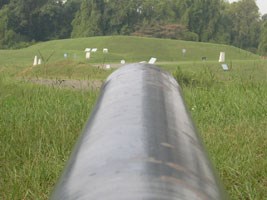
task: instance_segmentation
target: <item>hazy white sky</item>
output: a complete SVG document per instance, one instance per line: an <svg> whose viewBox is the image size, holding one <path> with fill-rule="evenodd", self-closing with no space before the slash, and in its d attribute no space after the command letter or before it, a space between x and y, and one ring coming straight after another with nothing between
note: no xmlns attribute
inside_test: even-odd
<svg viewBox="0 0 267 200"><path fill-rule="evenodd" d="M256 0L257 4L259 8L260 13L263 15L263 14L267 14L267 1L265 0ZM229 2L232 2L237 1L239 0L229 0Z"/></svg>

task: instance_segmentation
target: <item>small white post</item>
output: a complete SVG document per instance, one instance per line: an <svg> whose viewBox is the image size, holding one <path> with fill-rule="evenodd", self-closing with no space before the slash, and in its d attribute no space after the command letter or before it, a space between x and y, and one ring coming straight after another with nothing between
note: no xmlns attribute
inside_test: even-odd
<svg viewBox="0 0 267 200"><path fill-rule="evenodd" d="M105 67L106 69L110 69L111 67L108 63Z"/></svg>
<svg viewBox="0 0 267 200"><path fill-rule="evenodd" d="M38 63L38 57L36 55L34 58L33 66L36 66Z"/></svg>
<svg viewBox="0 0 267 200"><path fill-rule="evenodd" d="M98 49L96 48L92 48L91 52L97 52Z"/></svg>
<svg viewBox="0 0 267 200"><path fill-rule="evenodd" d="M182 49L182 53L184 57L186 53L186 49Z"/></svg>
<svg viewBox="0 0 267 200"><path fill-rule="evenodd" d="M220 64L221 62L225 62L225 52L220 52L219 60Z"/></svg>
<svg viewBox="0 0 267 200"><path fill-rule="evenodd" d="M86 52L86 59L89 60L90 58L90 52Z"/></svg>
<svg viewBox="0 0 267 200"><path fill-rule="evenodd" d="M148 63L150 64L154 64L156 62L157 58L152 57L149 61Z"/></svg>
<svg viewBox="0 0 267 200"><path fill-rule="evenodd" d="M38 65L41 65L42 63L42 61L40 57L38 60Z"/></svg>

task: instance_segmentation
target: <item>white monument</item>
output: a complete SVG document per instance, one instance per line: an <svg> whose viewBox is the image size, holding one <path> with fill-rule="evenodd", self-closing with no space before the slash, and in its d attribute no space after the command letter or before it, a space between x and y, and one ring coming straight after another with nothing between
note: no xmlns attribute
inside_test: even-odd
<svg viewBox="0 0 267 200"><path fill-rule="evenodd" d="M220 52L219 61L220 62L225 62L225 52Z"/></svg>
<svg viewBox="0 0 267 200"><path fill-rule="evenodd" d="M33 66L36 66L38 63L38 57L36 55L34 58Z"/></svg>
<svg viewBox="0 0 267 200"><path fill-rule="evenodd" d="M148 63L150 64L154 64L156 62L157 58L152 57L149 61Z"/></svg>
<svg viewBox="0 0 267 200"><path fill-rule="evenodd" d="M91 48L85 48L84 52L85 51L86 52L90 52L91 50Z"/></svg>
<svg viewBox="0 0 267 200"><path fill-rule="evenodd" d="M98 49L97 48L93 48L92 50L91 48L91 52L97 52Z"/></svg>
<svg viewBox="0 0 267 200"><path fill-rule="evenodd" d="M86 52L86 56L85 56L88 61L90 58L90 52Z"/></svg>
<svg viewBox="0 0 267 200"><path fill-rule="evenodd" d="M223 64L221 65L224 71L228 71L229 69L227 64Z"/></svg>
<svg viewBox="0 0 267 200"><path fill-rule="evenodd" d="M103 53L108 53L108 49L107 48L103 48Z"/></svg>
<svg viewBox="0 0 267 200"><path fill-rule="evenodd" d="M105 67L106 69L110 69L111 67L108 63Z"/></svg>
<svg viewBox="0 0 267 200"><path fill-rule="evenodd" d="M122 61L119 63L124 64L126 63L125 60L120 60Z"/></svg>
<svg viewBox="0 0 267 200"><path fill-rule="evenodd" d="M42 61L40 57L38 60L38 65L41 65L42 63Z"/></svg>
<svg viewBox="0 0 267 200"><path fill-rule="evenodd" d="M182 53L184 57L186 53L186 49L182 49Z"/></svg>

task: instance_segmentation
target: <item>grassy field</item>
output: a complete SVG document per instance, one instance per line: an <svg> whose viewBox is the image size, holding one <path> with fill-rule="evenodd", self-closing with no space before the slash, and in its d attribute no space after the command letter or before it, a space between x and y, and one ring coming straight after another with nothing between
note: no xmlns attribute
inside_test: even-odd
<svg viewBox="0 0 267 200"><path fill-rule="evenodd" d="M1 179L0 180L0 199L47 199L50 192L68 156L75 141L87 119L97 96L97 91L79 91L34 85L12 80L1 77L0 81L1 87L0 106L1 110L0 117L0 134L1 138L0 145L1 149L0 168Z"/></svg>
<svg viewBox="0 0 267 200"><path fill-rule="evenodd" d="M191 69L180 67L174 74L183 89L183 91L186 101L210 155L217 169L231 199L266 199L267 185L267 67L266 63L257 63L260 65L251 67L245 66L233 69L231 72L223 72L211 66L206 66L198 72L192 72L195 67L191 67Z"/></svg>
<svg viewBox="0 0 267 200"><path fill-rule="evenodd" d="M153 56L158 58L158 65L172 73L181 85L186 102L211 158L231 199L247 199L256 200L267 199L267 72L267 60L261 60L258 56L236 48L222 45L147 38L127 37L110 37L82 38L81 39L52 41L38 44L25 49L0 51L0 152L0 199L47 199L69 155L71 150L91 111L99 91L94 89L83 89L61 88L56 85L49 86L39 85L26 81L31 78L58 80L69 79L93 81L94 80L104 80L113 70L105 70L101 68L104 63L118 63L122 58L129 62L135 62L148 59ZM100 51L95 54L89 62L85 61L83 51L86 47L109 48L109 52L106 56ZM49 62L37 67L32 67L33 58L39 51L45 58L54 52ZM220 51L225 51L230 71L224 72L217 61ZM181 48L187 48L187 53L183 58ZM63 53L68 53L69 58L63 59ZM200 61L203 56L207 56L207 61Z"/></svg>
<svg viewBox="0 0 267 200"><path fill-rule="evenodd" d="M90 54L92 57L89 63L102 63L105 59L105 62L118 63L123 59L127 62L139 62L144 60L148 60L153 56L157 58L159 62L188 61L201 61L201 57L205 57L209 60L212 61L218 60L220 51L225 51L227 60L250 60L259 59L259 57L251 53L231 46L206 43L201 43L164 39L118 36L111 36L107 37L81 38L76 39L58 40L37 44L24 49L16 50L0 50L0 64L5 66L12 65L20 66L23 65L27 65L31 66L35 55L42 54L45 60L51 56L48 62L56 62L64 60L64 53L68 54L68 60L73 60L79 62L84 62L85 55L84 48L98 48L98 52ZM102 49L104 48L109 48L109 54L103 54ZM182 53L182 48L187 50L184 57Z"/></svg>

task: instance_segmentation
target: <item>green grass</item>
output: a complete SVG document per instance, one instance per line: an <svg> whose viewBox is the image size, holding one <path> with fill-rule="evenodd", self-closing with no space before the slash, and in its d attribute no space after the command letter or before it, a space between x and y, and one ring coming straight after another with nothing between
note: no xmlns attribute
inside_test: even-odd
<svg viewBox="0 0 267 200"><path fill-rule="evenodd" d="M103 64L94 65L94 66L87 63L82 62L66 61L60 61L50 64L49 64L45 67L30 67L23 70L16 74L17 77L28 77L28 78L32 77L39 78L37 77L49 78L54 79L52 78L69 79L73 79L94 80L105 80L108 75L112 73L115 69L111 69L109 70L103 69Z"/></svg>
<svg viewBox="0 0 267 200"><path fill-rule="evenodd" d="M160 65L169 66L170 71L178 65L191 65L192 63L197 66L201 66L205 63L218 63L219 53L222 51L226 52L226 60L229 65L238 62L257 62L261 59L259 56L240 49L235 47L224 45L208 43L201 43L175 40L137 37L117 36L110 36L106 37L97 37L83 38L59 40L55 40L37 44L23 49L13 50L0 50L0 72L7 73L12 76L24 76L54 78L76 78L91 79L91 75L95 70L90 68L98 66L102 67L105 64L112 64L118 65L123 58L128 63L144 61L148 61L152 57L156 57L157 61ZM34 55L40 56L40 52L44 59L50 59L38 66L32 67ZM97 53L91 53L91 60L86 62L84 49L88 47L93 48L98 48ZM113 71L98 70L97 75L94 79L103 79ZM109 53L103 55L102 48L109 48ZM187 49L186 56L182 55L182 48ZM208 57L206 62L200 61L203 56ZM63 58L64 53L68 53L68 59Z"/></svg>
<svg viewBox="0 0 267 200"><path fill-rule="evenodd" d="M157 57L159 66L172 73L181 85L187 105L198 128L211 158L231 199L243 199L260 200L266 198L267 178L267 60L260 60L258 56L236 48L223 45L148 38L126 37L117 36L115 37L100 37L53 41L37 44L25 49L0 51L0 152L0 199L47 199L69 155L71 150L87 119L97 97L99 91L85 90L75 90L30 84L23 81L29 78L104 80L113 70L108 71L97 67L103 65L103 59L107 63L118 63L122 58L129 62L136 62L148 59L153 56ZM102 52L95 53L90 62L85 61L83 49L87 47L109 48L110 52L104 57ZM38 54L38 49L46 58L52 51L56 51L50 61L44 66L31 67L34 55ZM230 71L224 72L218 62L219 51L225 51ZM183 57L181 51L182 47L187 49L187 55ZM64 53L71 55L67 60L62 57ZM209 60L201 61L201 56L206 56ZM73 54L78 55L74 60Z"/></svg>
<svg viewBox="0 0 267 200"><path fill-rule="evenodd" d="M63 56L65 52L69 55L69 59L84 62L85 60L84 48L98 48L98 52L92 54L92 58L89 63L102 63L104 59L106 62L117 63L124 58L128 62L139 62L144 60L148 61L151 56L157 57L159 62L188 61L200 61L204 55L210 61L218 61L220 51L226 51L226 60L252 60L259 59L259 56L253 54L248 52L231 46L206 43L189 42L176 40L148 38L135 37L117 36L109 36L107 37L98 37L84 38L60 40L56 40L37 44L24 49L14 50L0 50L0 65L17 65L15 66L26 65L31 66L33 62L33 58L41 52L44 58L48 58L53 53L49 62L55 62L64 60ZM102 54L102 48L109 48L109 54ZM182 50L183 48L187 49L186 55L182 56ZM77 58L73 58L75 54Z"/></svg>
<svg viewBox="0 0 267 200"><path fill-rule="evenodd" d="M266 198L267 178L267 79L267 70L266 65L263 67L255 67L236 69L230 72L217 71L217 68L208 67L204 68L202 72L197 73L193 72L187 68L178 68L174 75L182 86L186 101L210 155L228 192L231 199L245 199L258 200ZM261 79L257 74L265 74L265 78Z"/></svg>
<svg viewBox="0 0 267 200"><path fill-rule="evenodd" d="M97 92L93 91L84 91L64 90L51 87L37 86L8 80L2 77L0 81L1 86L0 101L0 135L1 139L0 144L1 155L0 160L0 172L1 176L0 183L0 199L48 199L49 194L56 181L63 166L70 153L71 149L87 119L97 96Z"/></svg>

